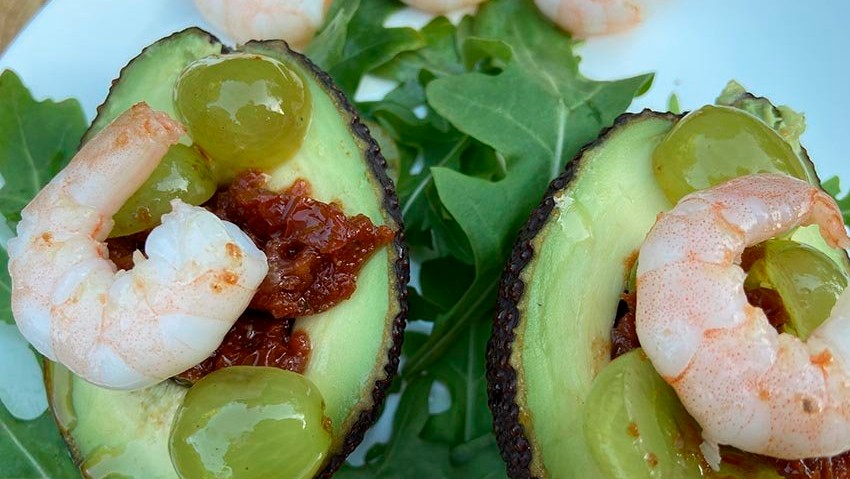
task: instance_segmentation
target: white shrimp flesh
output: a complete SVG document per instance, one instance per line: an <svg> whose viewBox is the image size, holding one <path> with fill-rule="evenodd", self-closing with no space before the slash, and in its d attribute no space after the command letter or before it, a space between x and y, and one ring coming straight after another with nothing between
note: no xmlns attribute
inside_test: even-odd
<svg viewBox="0 0 850 479"><path fill-rule="evenodd" d="M283 39L294 49L301 50L306 47L324 21L325 16L333 0L195 0L196 7L208 22L225 33L232 39L240 43L244 43L253 40L262 40Z"/></svg>
<svg viewBox="0 0 850 479"><path fill-rule="evenodd" d="M645 15L648 8L660 0L535 0L536 4L543 14L574 37L581 38L619 33L629 29L640 23Z"/></svg>
<svg viewBox="0 0 850 479"><path fill-rule="evenodd" d="M730 445L745 451L785 459L832 456L850 449L850 294L846 291L840 296L829 318L804 341L772 328L763 310L748 303L743 286L745 274L739 264L744 249L801 225L817 224L830 247L850 247L841 213L834 200L818 188L795 178L772 173L741 177L685 197L669 212L661 214L640 250L637 277L636 328L641 344L659 374L674 388L682 403L703 429L702 451L713 468L719 466L718 444Z"/></svg>
<svg viewBox="0 0 850 479"><path fill-rule="evenodd" d="M227 331L243 312L268 270L266 257L239 228L202 209L173 200L173 211L163 216L161 225L153 229L146 242L145 253L136 252L132 271L116 270L104 242L113 226L112 217L152 173L170 146L179 140L184 128L164 114L155 112L143 103L131 108L85 144L66 167L23 209L16 237L8 242L12 311L21 333L39 352L96 385L117 389L133 389L152 385L196 365L217 348Z"/></svg>

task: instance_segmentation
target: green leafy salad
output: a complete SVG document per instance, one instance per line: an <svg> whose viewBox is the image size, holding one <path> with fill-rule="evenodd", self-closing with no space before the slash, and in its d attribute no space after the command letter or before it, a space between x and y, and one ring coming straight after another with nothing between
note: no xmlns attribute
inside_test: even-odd
<svg viewBox="0 0 850 479"><path fill-rule="evenodd" d="M351 100L366 74L393 82L396 86L381 100L354 103L379 142L396 184L413 266L413 287L409 287L409 321L415 325L405 334L401 369L392 388L396 414L381 421L392 421L391 436L370 446L363 464L344 464L336 478L506 478L493 431L486 390L485 357L500 275L518 231L538 203L550 181L581 148L600 134L652 83L651 73L617 81L593 81L580 75L574 40L547 21L530 1L492 0L456 24L440 16L421 29L383 27L386 18L403 5L394 0L339 0L333 3L325 25L304 54L329 74ZM21 210L75 153L88 124L76 99L36 101L13 71L0 74L0 173L6 182L0 191L3 238L14 232ZM7 253L0 247L0 400L0 474L4 477L79 477L47 406L41 370L36 365L36 356L16 330L11 311ZM439 407L433 400L435 390L447 391L450 402ZM837 177L823 185L834 196L840 191ZM838 200L846 218L850 217L850 196Z"/></svg>

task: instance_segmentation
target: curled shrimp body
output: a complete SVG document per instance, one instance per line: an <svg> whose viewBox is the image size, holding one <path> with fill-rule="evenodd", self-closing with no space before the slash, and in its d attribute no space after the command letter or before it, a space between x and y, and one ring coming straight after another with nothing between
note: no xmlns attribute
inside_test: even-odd
<svg viewBox="0 0 850 479"><path fill-rule="evenodd" d="M244 43L250 40L260 40L283 39L296 49L304 49L323 22L332 0L195 0L196 6L207 21L223 31L234 40L240 43Z"/></svg>
<svg viewBox="0 0 850 479"><path fill-rule="evenodd" d="M743 289L745 274L738 264L744 249L800 225L817 224L826 242L833 247L850 246L836 202L821 190L802 181L782 175L762 174L743 177L684 197L670 212L661 215L640 250L637 281L637 331L641 344L657 371L672 385L685 407L703 428L703 454L714 468L720 463L718 444L730 445L746 451L784 459L830 456L850 449L850 295L844 291L828 319L805 341L773 329L762 309L749 305Z"/></svg>
<svg viewBox="0 0 850 479"><path fill-rule="evenodd" d="M402 0L403 3L420 10L438 15L447 14L458 10L473 7L487 0Z"/></svg>
<svg viewBox="0 0 850 479"><path fill-rule="evenodd" d="M624 31L640 23L647 7L659 0L534 0L542 13L564 30L570 32L575 38L580 38L617 33Z"/></svg>
<svg viewBox="0 0 850 479"><path fill-rule="evenodd" d="M178 123L140 103L125 113L88 142L69 163L23 210L16 237L8 242L9 268L12 280L12 311L20 331L37 350L94 384L117 389L132 389L151 385L193 366L211 354L245 308L268 270L265 256L236 225L224 222L204 209L173 201L173 209L150 234L146 243L146 257L137 251L133 270L117 272L104 243L113 225L112 217L153 171L170 146L177 142L183 131Z"/></svg>

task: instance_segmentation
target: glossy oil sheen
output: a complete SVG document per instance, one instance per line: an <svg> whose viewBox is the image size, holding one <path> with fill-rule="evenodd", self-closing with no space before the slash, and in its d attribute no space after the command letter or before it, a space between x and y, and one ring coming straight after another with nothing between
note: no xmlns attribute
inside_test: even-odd
<svg viewBox="0 0 850 479"><path fill-rule="evenodd" d="M318 389L302 375L274 368L243 366L237 366L219 370L206 376L190 389L174 420L169 441L171 460L180 477L187 479L254 479L277 477L296 479L313 477L327 456L331 441L329 426L324 415L324 403Z"/></svg>
<svg viewBox="0 0 850 479"><path fill-rule="evenodd" d="M232 54L204 58L189 65L180 76L175 87L175 105L193 140L214 162L220 181L227 181L240 171L251 168L269 170L291 158L298 150L303 142L312 116L312 104L309 92L302 77L283 62L262 55Z"/></svg>
<svg viewBox="0 0 850 479"><path fill-rule="evenodd" d="M149 178L140 188L122 207L113 218L115 224L110 236L115 237L125 236L152 228L158 225L162 215L171 211L170 201L177 198L188 204L199 205L210 199L216 190L216 183L211 170L209 161L193 148L182 144L177 144L172 146Z"/></svg>
<svg viewBox="0 0 850 479"><path fill-rule="evenodd" d="M677 123L669 134L655 150L652 157L653 174L669 200L674 203L687 194L710 187L739 176L757 173L782 173L806 180L811 180L801 160L784 140L764 122L748 113L729 107L708 105L691 113Z"/></svg>
<svg viewBox="0 0 850 479"><path fill-rule="evenodd" d="M750 288L760 287L776 291L782 299L782 305L788 317L788 322L783 328L788 332L805 339L828 317L838 297L847 286L848 280L847 276L836 263L823 253L808 245L788 240L773 239L760 246L762 257L754 262L749 270L745 287Z"/></svg>

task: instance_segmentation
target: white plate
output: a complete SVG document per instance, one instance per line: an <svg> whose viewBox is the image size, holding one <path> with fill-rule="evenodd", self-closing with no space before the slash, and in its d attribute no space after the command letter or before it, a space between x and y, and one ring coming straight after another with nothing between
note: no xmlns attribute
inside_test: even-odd
<svg viewBox="0 0 850 479"><path fill-rule="evenodd" d="M713 101L729 79L735 79L757 94L806 113L808 128L802 140L817 167L822 180L838 174L850 185L850 164L842 141L849 139L846 115L850 112L850 90L847 86L850 69L847 52L850 47L850 2L842 0L711 0L661 0L663 1L640 27L626 34L589 41L579 50L583 58L582 69L591 78L612 79L649 71L656 72L654 86L645 96L636 100L631 109L651 108L665 110L669 94L676 92L684 109L692 109Z"/></svg>
<svg viewBox="0 0 850 479"><path fill-rule="evenodd" d="M844 86L850 77L850 65L845 54L850 44L850 30L842 21L850 18L850 2L827 0L804 2L797 0L749 0L743 1L665 0L641 27L625 35L587 41L580 49L583 70L590 78L611 79L652 71L657 73L652 89L632 105L633 112L645 107L665 111L670 94L675 92L686 110L712 102L728 80L734 78L756 93L806 112L809 125L804 141L823 178L838 174L850 182L850 163L845 161L841 141L848 139L845 113L850 112L850 89ZM0 59L0 70L11 68L17 72L36 97L62 99L71 97L79 99L89 120L106 95L109 86L121 68L145 46L162 37L189 26L199 26L227 39L201 19L190 0L52 0L20 35ZM392 426L387 415L368 433L366 442L388 438ZM394 16L393 24L423 24L422 15ZM398 398L390 397L387 410L393 409ZM362 461L362 448L354 456L354 461Z"/></svg>

